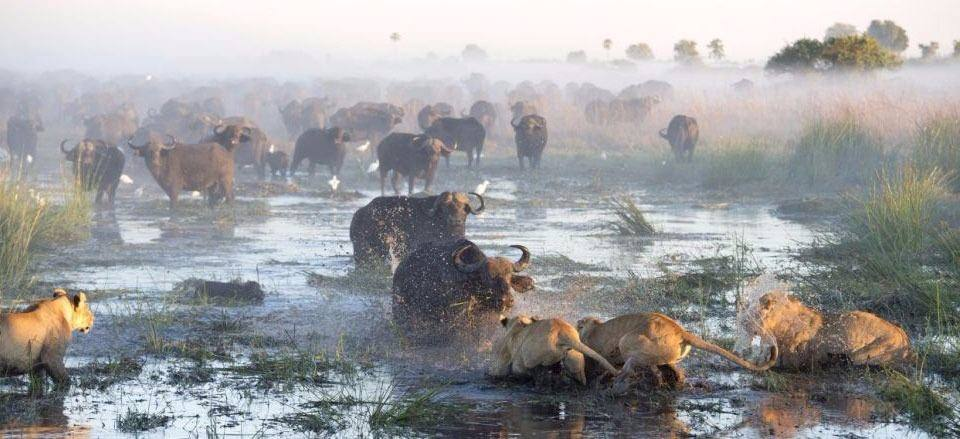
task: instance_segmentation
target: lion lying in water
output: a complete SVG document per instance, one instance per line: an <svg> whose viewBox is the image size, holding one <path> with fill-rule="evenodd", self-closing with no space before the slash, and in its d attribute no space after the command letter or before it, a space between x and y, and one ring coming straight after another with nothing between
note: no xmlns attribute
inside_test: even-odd
<svg viewBox="0 0 960 439"><path fill-rule="evenodd" d="M69 378L64 362L64 357L74 329L87 334L95 320L87 302L86 296L82 291L71 298L63 289L56 289L52 299L46 299L35 304L20 312L13 312L0 315L0 376L14 376L26 373L35 375L43 371L52 379L58 388L69 387Z"/></svg>
<svg viewBox="0 0 960 439"><path fill-rule="evenodd" d="M575 379L583 385L587 383L585 372L585 354L600 363L607 371L615 375L619 372L599 354L581 342L575 328L565 321L558 319L539 320L529 316L522 315L511 318L501 317L500 321L507 331L494 345L493 350L495 357L490 373L494 377L505 377L512 373L516 375L527 375L532 370L538 367L560 364L564 373Z"/></svg>
<svg viewBox="0 0 960 439"><path fill-rule="evenodd" d="M825 315L804 305L797 299L783 292L778 291L764 294L755 306L750 309L746 326L750 336L767 335L775 339L780 351L780 359L777 367L785 369L807 369L845 363L857 366L905 366L915 358L910 346L909 338L902 328L871 313L859 311Z"/></svg>
<svg viewBox="0 0 960 439"><path fill-rule="evenodd" d="M621 372L617 379L617 386L623 388L626 380L637 367L645 368L652 372L654 388L664 384L664 372L670 375L667 379L673 387L681 387L685 376L677 365L689 352L693 347L711 352L751 371L764 371L774 365L777 359L777 346L772 346L769 359L763 364L755 365L716 345L706 341L694 334L687 331L678 323L665 315L658 313L636 313L617 317L604 322L592 317L579 320L577 325L582 341L594 349L613 364L624 364Z"/></svg>

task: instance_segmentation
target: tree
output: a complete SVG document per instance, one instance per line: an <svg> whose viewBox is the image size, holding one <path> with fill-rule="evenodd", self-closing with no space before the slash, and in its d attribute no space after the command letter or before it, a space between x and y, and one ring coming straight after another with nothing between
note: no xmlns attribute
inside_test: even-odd
<svg viewBox="0 0 960 439"><path fill-rule="evenodd" d="M710 58L718 61L722 60L725 56L725 50L723 42L719 39L713 39L707 46L710 50Z"/></svg>
<svg viewBox="0 0 960 439"><path fill-rule="evenodd" d="M867 30L866 34L874 38L884 47L896 53L903 52L908 46L909 41L905 30L894 22L890 20L872 20Z"/></svg>
<svg viewBox="0 0 960 439"><path fill-rule="evenodd" d="M674 44L674 57L677 62L686 65L694 65L702 63L697 47L697 43L695 41L683 39Z"/></svg>
<svg viewBox="0 0 960 439"><path fill-rule="evenodd" d="M807 38L800 39L786 46L768 60L765 69L775 73L790 73L799 74L815 72L824 68L823 63L822 56L824 45L821 41Z"/></svg>
<svg viewBox="0 0 960 439"><path fill-rule="evenodd" d="M828 41L832 38L837 38L855 35L859 34L859 33L855 26L851 24L843 23L838 22L829 27L825 32L824 41Z"/></svg>
<svg viewBox="0 0 960 439"><path fill-rule="evenodd" d="M646 60L652 59L654 57L651 48L645 43L635 43L628 46L626 50L626 54L627 58L637 61Z"/></svg>
<svg viewBox="0 0 960 439"><path fill-rule="evenodd" d="M611 51L613 45L613 41L609 38L607 38L603 40L602 45L603 49L606 51L608 60L610 55L610 49Z"/></svg>
<svg viewBox="0 0 960 439"><path fill-rule="evenodd" d="M569 52L567 55L566 61L570 63L579 64L585 64L587 61L587 56L584 51L580 50L581 51L577 51Z"/></svg>
<svg viewBox="0 0 960 439"><path fill-rule="evenodd" d="M398 43L400 41L401 37L399 33L397 32L392 32L389 37L390 41L394 43Z"/></svg>
<svg viewBox="0 0 960 439"><path fill-rule="evenodd" d="M823 48L822 57L832 70L847 71L866 71L899 66L902 62L897 55L884 47L874 38L863 35L854 35L828 40Z"/></svg>
<svg viewBox="0 0 960 439"><path fill-rule="evenodd" d="M935 41L932 41L928 44L917 44L921 51L921 58L925 60L929 60L937 57L939 50L939 43Z"/></svg>
<svg viewBox="0 0 960 439"><path fill-rule="evenodd" d="M485 61L488 57L487 52L475 44L467 44L463 50L461 55L464 60L471 61Z"/></svg>

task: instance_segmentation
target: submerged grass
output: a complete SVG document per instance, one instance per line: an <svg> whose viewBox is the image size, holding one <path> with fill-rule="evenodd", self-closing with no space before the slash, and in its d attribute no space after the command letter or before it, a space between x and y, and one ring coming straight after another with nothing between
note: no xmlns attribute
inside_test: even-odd
<svg viewBox="0 0 960 439"><path fill-rule="evenodd" d="M127 433L134 433L143 432L167 426L171 422L173 417L157 413L141 412L128 408L125 414L118 414L115 424L115 428L119 431Z"/></svg>
<svg viewBox="0 0 960 439"><path fill-rule="evenodd" d="M632 199L625 197L621 199L614 199L610 201L611 209L617 220L609 222L607 227L619 234L623 235L642 236L649 236L656 233L654 226L648 222L642 210L636 205Z"/></svg>

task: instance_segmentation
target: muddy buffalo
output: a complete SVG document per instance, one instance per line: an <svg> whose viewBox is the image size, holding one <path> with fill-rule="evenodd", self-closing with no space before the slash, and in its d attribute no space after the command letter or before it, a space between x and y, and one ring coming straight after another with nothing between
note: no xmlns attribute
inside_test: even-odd
<svg viewBox="0 0 960 439"><path fill-rule="evenodd" d="M241 133L228 127L233 135L223 143L180 144L173 137L167 136L167 141L162 143L152 139L145 145L135 145L128 139L128 145L138 156L143 157L148 170L170 199L170 208L174 210L181 191L199 191L204 193L209 206L212 207L224 197L231 204L233 200L234 161L233 150L239 142Z"/></svg>
<svg viewBox="0 0 960 439"><path fill-rule="evenodd" d="M699 137L699 128L695 118L683 115L676 115L671 120L667 128L660 131L659 135L668 141L677 160L681 160L692 161L694 149Z"/></svg>
<svg viewBox="0 0 960 439"><path fill-rule="evenodd" d="M442 154L449 154L453 151L446 147L441 140L425 135L418 135L407 133L391 133L381 141L377 148L377 155L379 164L381 195L385 194L385 185L387 174L393 170L392 186L396 194L400 193L398 183L400 176L406 176L408 180L408 193L412 195L414 190L415 179L420 178L425 181L424 192L429 191L435 176L437 164Z"/></svg>
<svg viewBox="0 0 960 439"><path fill-rule="evenodd" d="M312 178L317 164L326 164L329 168L332 175L339 176L346 156L346 147L345 142L351 141L351 135L344 129L337 127L324 129L316 128L307 130L299 136L296 142L292 162L290 168L290 176L294 175L300 164L305 159L309 161L308 173Z"/></svg>
<svg viewBox="0 0 960 439"><path fill-rule="evenodd" d="M424 134L439 139L452 150L461 150L467 153L468 159L468 167L472 167L475 160L478 169L486 135L486 131L479 121L473 117L459 118L444 117L436 120ZM446 153L447 162L449 165L449 153Z"/></svg>
<svg viewBox="0 0 960 439"><path fill-rule="evenodd" d="M533 282L529 277L519 274L530 265L531 254L525 247L518 245L510 246L521 251L522 255L516 262L503 257L489 257L474 243L465 239L440 242L431 242L419 247L402 260L393 277L393 320L399 327L412 331L411 336L415 339L421 336L434 340L465 334L471 331L496 327L499 315L509 311L513 305L515 294L529 289Z"/></svg>
<svg viewBox="0 0 960 439"><path fill-rule="evenodd" d="M475 209L470 205L468 193L445 192L438 195L420 198L408 197L379 197L357 210L352 219L350 227L350 236L354 249L354 258L358 266L380 266L394 258L401 260L413 249L426 242L457 239L465 237L465 224L468 215L481 213L484 209L484 201L481 195L473 194L480 200L480 206Z"/></svg>
<svg viewBox="0 0 960 439"><path fill-rule="evenodd" d="M71 162L73 170L77 179L85 190L97 189L96 203L101 204L106 194L108 204L113 205L116 191L119 185L125 163L125 156L119 148L113 145L109 145L102 140L86 139L78 143L70 150L65 149L65 145L70 140L66 139L61 142L60 147L67 161Z"/></svg>
<svg viewBox="0 0 960 439"><path fill-rule="evenodd" d="M524 158L528 159L531 168L539 168L541 159L548 137L547 125L546 121L543 117L536 115L528 115L521 118L519 123L513 125L517 150L517 155L520 168L524 170Z"/></svg>

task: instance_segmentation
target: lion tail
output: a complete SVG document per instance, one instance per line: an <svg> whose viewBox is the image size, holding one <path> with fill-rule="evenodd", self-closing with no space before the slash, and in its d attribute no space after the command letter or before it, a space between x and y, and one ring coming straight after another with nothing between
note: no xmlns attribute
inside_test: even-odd
<svg viewBox="0 0 960 439"><path fill-rule="evenodd" d="M768 360L762 364L758 365L750 362L719 346L704 340L698 336L689 332L684 331L683 336L684 341L694 347L717 354L738 365L746 369L756 372L760 372L765 371L775 365L778 359L778 348L775 342L771 347L770 356Z"/></svg>
<svg viewBox="0 0 960 439"><path fill-rule="evenodd" d="M571 340L568 344L570 349L576 350L589 357L601 364L606 370L614 375L618 375L620 371L610 364L608 360L588 346L578 340Z"/></svg>

